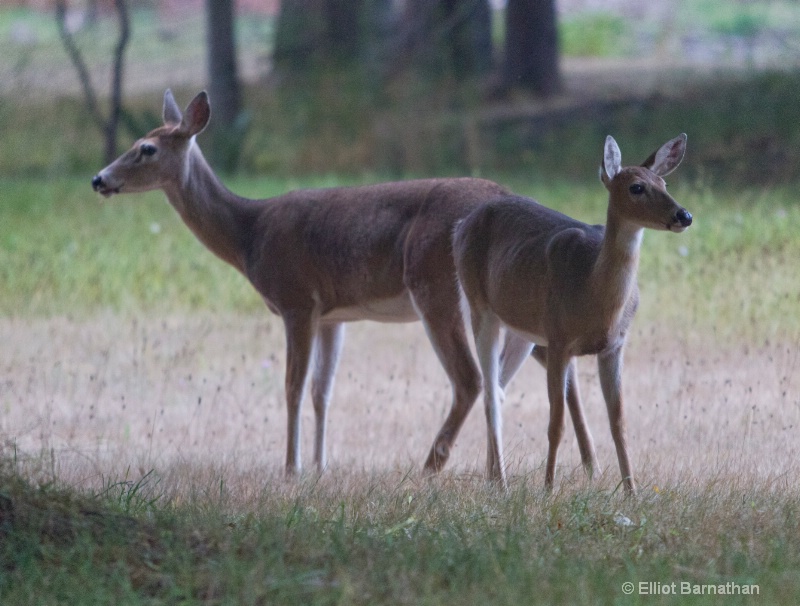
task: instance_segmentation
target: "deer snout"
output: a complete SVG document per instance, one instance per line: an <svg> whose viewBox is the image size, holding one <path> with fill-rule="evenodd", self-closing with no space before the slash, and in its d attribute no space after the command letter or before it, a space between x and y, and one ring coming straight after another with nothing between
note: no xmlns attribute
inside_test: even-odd
<svg viewBox="0 0 800 606"><path fill-rule="evenodd" d="M676 219L683 228L689 227L692 223L693 218L691 214L686 209L682 208L676 213Z"/></svg>
<svg viewBox="0 0 800 606"><path fill-rule="evenodd" d="M106 197L108 197L120 191L120 187L114 187L109 184L100 173L92 177L92 186L93 190Z"/></svg>

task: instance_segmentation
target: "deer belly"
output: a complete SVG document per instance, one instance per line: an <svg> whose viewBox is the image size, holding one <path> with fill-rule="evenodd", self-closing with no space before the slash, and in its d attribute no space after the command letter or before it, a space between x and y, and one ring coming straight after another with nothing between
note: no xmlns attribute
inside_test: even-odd
<svg viewBox="0 0 800 606"><path fill-rule="evenodd" d="M504 323L505 328L520 337L525 339L538 346L548 346L548 341L546 337L542 335L535 334L526 330L515 327Z"/></svg>
<svg viewBox="0 0 800 606"><path fill-rule="evenodd" d="M410 322L419 320L419 317L407 292L399 296L385 299L373 300L351 306L335 308L326 312L320 319L324 321L337 322L346 322L364 320L370 320L382 322Z"/></svg>

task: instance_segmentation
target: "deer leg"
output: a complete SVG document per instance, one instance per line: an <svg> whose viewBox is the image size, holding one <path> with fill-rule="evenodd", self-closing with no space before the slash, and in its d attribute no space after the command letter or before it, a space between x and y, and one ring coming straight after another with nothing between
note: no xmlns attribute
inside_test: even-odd
<svg viewBox="0 0 800 606"><path fill-rule="evenodd" d="M326 434L327 414L332 393L335 375L343 342L344 330L344 324L328 324L320 326L315 343L314 367L312 377L311 391L316 423L314 450L314 460L319 472L323 471L326 465Z"/></svg>
<svg viewBox="0 0 800 606"><path fill-rule="evenodd" d="M475 335L476 348L483 377L485 411L488 431L487 470L489 479L507 488L502 443L502 414L501 407L504 397L503 390L499 383L500 331L500 321L491 311L472 313L472 322Z"/></svg>
<svg viewBox="0 0 800 606"><path fill-rule="evenodd" d="M590 478L600 471L592 437L586 422L582 406L577 378L576 361L573 359L568 366L566 378L566 397L567 405L574 427L583 466ZM547 365L547 347L536 345L531 355L546 369Z"/></svg>
<svg viewBox="0 0 800 606"><path fill-rule="evenodd" d="M627 493L631 494L635 492L635 483L627 447L625 422L621 390L621 381L623 357L623 348L619 347L609 352L605 352L598 355L599 376L602 390L607 408L612 436L616 449L623 483Z"/></svg>
<svg viewBox="0 0 800 606"><path fill-rule="evenodd" d="M283 316L287 342L285 389L288 413L286 471L287 475L297 474L301 470L300 435L300 411L313 343L313 330L312 313L288 313Z"/></svg>
<svg viewBox="0 0 800 606"><path fill-rule="evenodd" d="M513 378L521 367L523 363L531 353L533 345L530 341L518 335L508 328L506 331L504 346L500 358L501 367L499 380L500 386L504 389Z"/></svg>
<svg viewBox="0 0 800 606"><path fill-rule="evenodd" d="M567 373L571 358L550 346L547 352L547 379L548 397L550 405L550 416L548 428L548 453L546 465L545 486L548 491L552 491L554 482L557 453L564 430L564 407Z"/></svg>
<svg viewBox="0 0 800 606"><path fill-rule="evenodd" d="M423 315L423 323L435 351L451 382L453 394L452 404L449 413L435 439L423 468L430 472L437 472L441 470L449 458L453 444L480 391L480 375L470 352L465 328L460 314L449 313Z"/></svg>
<svg viewBox="0 0 800 606"><path fill-rule="evenodd" d="M566 397L567 405L572 421L577 440L583 466L590 479L600 471L592 437L587 424L582 406L577 378L577 363L573 357L568 367L566 381Z"/></svg>

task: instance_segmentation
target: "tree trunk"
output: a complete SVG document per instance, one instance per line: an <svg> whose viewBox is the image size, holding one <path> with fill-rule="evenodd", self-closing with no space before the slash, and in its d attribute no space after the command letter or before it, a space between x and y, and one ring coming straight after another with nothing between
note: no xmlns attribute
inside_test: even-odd
<svg viewBox="0 0 800 606"><path fill-rule="evenodd" d="M97 98L87 65L79 48L66 25L66 17L67 7L66 0L56 0L55 11L57 26L63 44L76 70L83 89L87 109L91 118L104 135L104 163L109 164L117 155L117 136L118 126L123 113L122 102L122 92L124 72L124 56L130 37L130 22L126 0L114 0L119 24L119 35L114 53L111 78L111 96L108 117L104 116Z"/></svg>
<svg viewBox="0 0 800 606"><path fill-rule="evenodd" d="M366 10L374 0L282 0L276 31L273 57L276 67L285 75L306 74L310 72L319 73L330 67L354 67L362 58L367 37L365 32Z"/></svg>
<svg viewBox="0 0 800 606"><path fill-rule="evenodd" d="M331 69L362 70L367 73L369 84L373 84L377 73L387 79L410 68L434 80L451 74L458 80L464 80L487 73L492 65L491 11L488 0L406 0L401 11L392 0L282 0L275 41L273 56L278 72L285 77L319 74Z"/></svg>
<svg viewBox="0 0 800 606"><path fill-rule="evenodd" d="M486 74L492 68L491 10L488 0L443 0L446 18L445 24L446 28L445 33L451 59L451 68L456 79L463 80Z"/></svg>
<svg viewBox="0 0 800 606"><path fill-rule="evenodd" d="M432 79L437 79L450 73L459 82L485 74L492 67L491 12L488 0L408 0L403 18L400 47L394 60L395 64L389 72L398 73L409 67Z"/></svg>
<svg viewBox="0 0 800 606"><path fill-rule="evenodd" d="M110 163L117 156L117 139L118 127L122 112L122 93L124 65L124 54L130 38L130 23L128 9L125 0L115 0L120 32L118 41L115 49L112 80L111 101L111 107L106 129L106 146L105 151L106 157Z"/></svg>
<svg viewBox="0 0 800 606"><path fill-rule="evenodd" d="M323 7L326 26L326 38L323 45L330 53L330 58L335 64L347 66L360 59L363 46L364 33L362 26L362 22L365 0L327 0Z"/></svg>
<svg viewBox="0 0 800 606"><path fill-rule="evenodd" d="M508 0L506 11L506 32L504 66L504 83L507 88L521 87L545 96L553 95L561 89L561 84L555 0Z"/></svg>
<svg viewBox="0 0 800 606"><path fill-rule="evenodd" d="M276 69L283 75L291 75L295 73L308 71L314 62L313 57L316 41L320 37L321 19L319 12L314 13L313 7L319 4L318 0L281 0L280 11L277 21L273 53L273 59Z"/></svg>
<svg viewBox="0 0 800 606"><path fill-rule="evenodd" d="M212 164L221 170L229 172L235 170L238 160L240 129L237 121L241 113L241 96L237 71L235 32L235 17L234 0L206 0L209 93L214 118L210 126L212 141L210 156Z"/></svg>

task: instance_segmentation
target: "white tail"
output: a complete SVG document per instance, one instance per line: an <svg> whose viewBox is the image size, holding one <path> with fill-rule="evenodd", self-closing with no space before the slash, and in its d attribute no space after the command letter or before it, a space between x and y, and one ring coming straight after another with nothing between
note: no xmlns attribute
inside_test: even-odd
<svg viewBox="0 0 800 606"><path fill-rule="evenodd" d="M223 186L207 164L194 139L208 124L211 109L205 92L198 94L182 114L169 90L164 95L163 124L135 143L132 148L93 178L93 189L104 195L162 189L185 223L210 250L244 274L268 305L284 321L287 343L286 393L288 413L287 473L300 470L300 407L310 366L316 426L314 459L320 471L325 465L326 417L343 337L343 322L365 319L389 322L421 320L452 384L453 398L450 412L435 440L424 467L437 472L448 459L452 444L480 390L480 375L469 350L466 332L458 309L459 299L451 250L452 226L484 201L509 192L493 182L470 178L408 181L353 188L297 191L266 200L250 200L234 195Z"/></svg>
<svg viewBox="0 0 800 606"><path fill-rule="evenodd" d="M468 302L483 377L489 438L488 471L491 478L506 485L502 448L500 405L503 385L520 365L525 341L535 343L534 356L546 367L550 415L548 431L549 444L545 482L552 489L558 447L563 434L565 394L574 422L583 461L590 472L597 466L594 449L583 418L576 380L574 356L597 354L599 374L624 484L629 493L636 489L626 443L621 386L623 345L638 303L637 271L643 227L680 232L690 225L693 217L668 194L663 178L678 166L685 152L685 133L658 148L640 167L622 167L620 150L612 137L607 137L600 177L609 192L607 226L590 226L522 197L503 196L472 211L454 232L454 256L458 276ZM499 338L502 325L511 336L501 358ZM515 344L515 362L504 360L510 344Z"/></svg>

